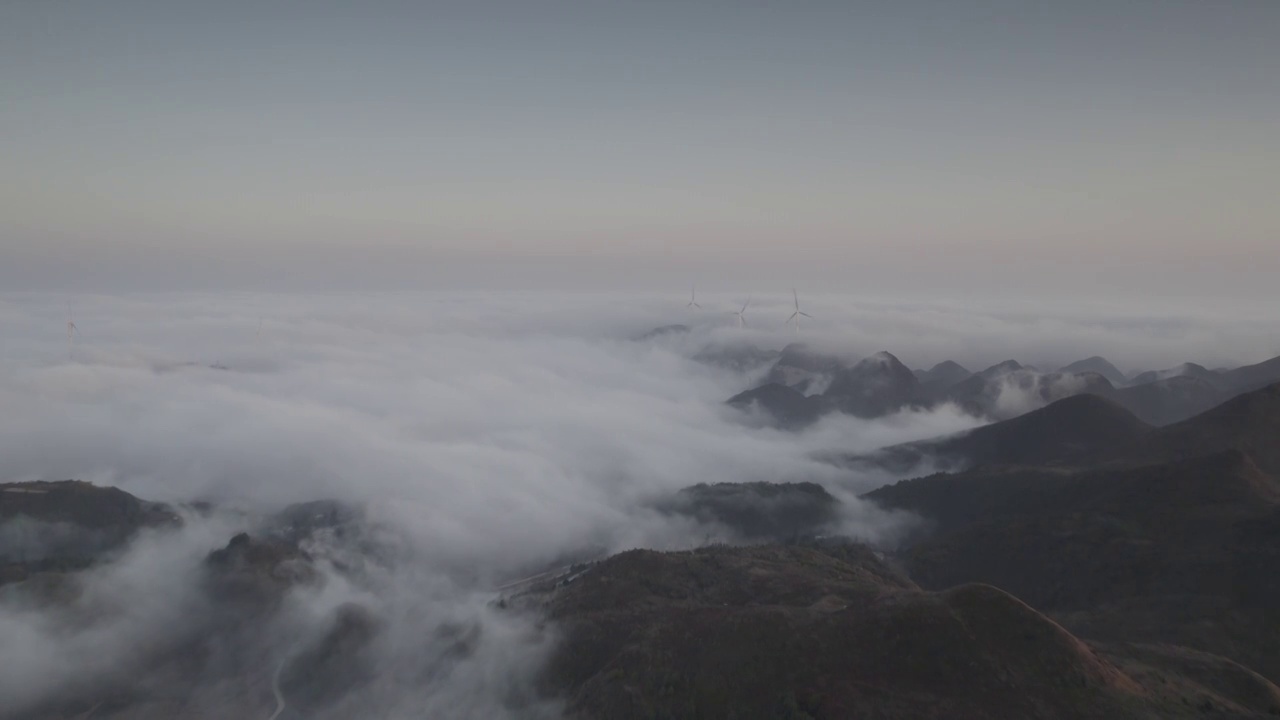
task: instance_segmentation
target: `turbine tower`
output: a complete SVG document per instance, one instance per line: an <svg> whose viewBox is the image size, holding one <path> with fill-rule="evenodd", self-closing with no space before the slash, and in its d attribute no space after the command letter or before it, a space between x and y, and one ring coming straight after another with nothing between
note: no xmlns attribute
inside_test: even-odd
<svg viewBox="0 0 1280 720"><path fill-rule="evenodd" d="M787 323L794 323L794 329L797 336L800 328L800 317L812 319L812 316L802 311L801 311L798 300L798 294L793 287L793 295L795 311L789 319L788 317Z"/></svg>
<svg viewBox="0 0 1280 720"><path fill-rule="evenodd" d="M67 320L66 327L68 347L68 358L70 359L72 355L74 337L78 330L77 326L75 325L70 305L68 303L67 314Z"/></svg>
<svg viewBox="0 0 1280 720"><path fill-rule="evenodd" d="M701 305L696 302L696 286L691 286L691 298L689 302L686 307L691 310L694 309L701 309Z"/></svg>
<svg viewBox="0 0 1280 720"><path fill-rule="evenodd" d="M751 296L749 295L746 301L740 310L736 311L733 313L737 318L739 328L746 328L745 313L751 301Z"/></svg>

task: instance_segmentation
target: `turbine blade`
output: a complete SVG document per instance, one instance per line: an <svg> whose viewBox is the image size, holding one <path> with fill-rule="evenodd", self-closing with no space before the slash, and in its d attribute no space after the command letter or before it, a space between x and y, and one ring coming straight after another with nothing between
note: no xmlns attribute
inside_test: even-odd
<svg viewBox="0 0 1280 720"><path fill-rule="evenodd" d="M803 312L799 312L798 314L807 318L813 319L812 318L813 316Z"/></svg>
<svg viewBox="0 0 1280 720"><path fill-rule="evenodd" d="M793 315L788 318L787 322L790 322L794 320L802 313L797 312L793 313Z"/></svg>

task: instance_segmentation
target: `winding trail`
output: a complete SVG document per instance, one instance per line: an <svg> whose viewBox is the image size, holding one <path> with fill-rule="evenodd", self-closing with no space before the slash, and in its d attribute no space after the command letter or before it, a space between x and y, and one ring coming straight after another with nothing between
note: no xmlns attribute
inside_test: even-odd
<svg viewBox="0 0 1280 720"><path fill-rule="evenodd" d="M272 691L276 701L276 707L274 711L267 720L277 720L286 707L286 703L284 697L279 688L279 680L287 660L282 659L278 665L272 677Z"/></svg>

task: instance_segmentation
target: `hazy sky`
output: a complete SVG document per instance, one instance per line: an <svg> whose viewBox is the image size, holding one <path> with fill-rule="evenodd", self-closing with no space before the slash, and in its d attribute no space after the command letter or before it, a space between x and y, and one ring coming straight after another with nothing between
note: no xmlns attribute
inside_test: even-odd
<svg viewBox="0 0 1280 720"><path fill-rule="evenodd" d="M0 287L24 289L261 286L274 288L435 284L683 287L692 277L711 287L922 289L1112 290L1127 285L1166 295L1274 293L1280 265L1280 3L1273 0L1164 0L861 2L347 2L7 0L0 4Z"/></svg>

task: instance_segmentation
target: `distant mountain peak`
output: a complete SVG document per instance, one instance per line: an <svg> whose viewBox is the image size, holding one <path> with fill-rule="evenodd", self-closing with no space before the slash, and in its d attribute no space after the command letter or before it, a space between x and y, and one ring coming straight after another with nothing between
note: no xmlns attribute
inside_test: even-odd
<svg viewBox="0 0 1280 720"><path fill-rule="evenodd" d="M1005 361L998 363L981 371L976 374L989 379L1024 369L1024 366L1013 358Z"/></svg>
<svg viewBox="0 0 1280 720"><path fill-rule="evenodd" d="M646 341L674 335L682 335L690 332L692 328L684 324L670 324L657 327L633 338L636 341Z"/></svg>
<svg viewBox="0 0 1280 720"><path fill-rule="evenodd" d="M933 366L928 372L934 374L941 372L948 372L961 371L967 373L971 372L957 362L950 360L945 360Z"/></svg>
<svg viewBox="0 0 1280 720"><path fill-rule="evenodd" d="M921 401L920 382L912 371L895 356L888 352L882 351L860 362L854 366L837 372L823 397L832 401L842 411L861 417L878 417Z"/></svg>
<svg viewBox="0 0 1280 720"><path fill-rule="evenodd" d="M880 351L859 362L857 366L872 366L887 367L895 369L900 368L909 371L903 363L894 355L887 351Z"/></svg>
<svg viewBox="0 0 1280 720"><path fill-rule="evenodd" d="M1113 384L1118 385L1126 382L1126 375L1103 357L1097 355L1074 362L1062 368L1061 372L1076 373L1091 372L1099 374Z"/></svg>
<svg viewBox="0 0 1280 720"><path fill-rule="evenodd" d="M1204 380L1216 385L1220 384L1223 380L1218 373L1210 370L1196 363L1184 362L1172 368L1155 371L1148 371L1137 374L1129 381L1130 385L1141 385L1166 380L1177 377L1192 377Z"/></svg>
<svg viewBox="0 0 1280 720"><path fill-rule="evenodd" d="M965 380L974 374L956 362L949 360L945 360L938 363L928 370L916 374L922 382L932 385L936 388L945 388L956 384Z"/></svg>
<svg viewBox="0 0 1280 720"><path fill-rule="evenodd" d="M774 382L770 382L758 387L738 394L728 400L727 404L744 410L756 407L766 412L785 428L798 429L813 423L822 415L824 408L821 400L818 396L808 397L796 389Z"/></svg>

